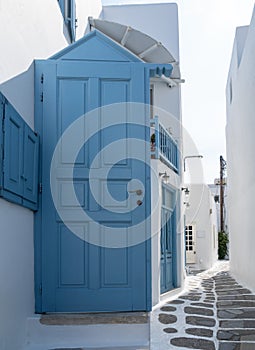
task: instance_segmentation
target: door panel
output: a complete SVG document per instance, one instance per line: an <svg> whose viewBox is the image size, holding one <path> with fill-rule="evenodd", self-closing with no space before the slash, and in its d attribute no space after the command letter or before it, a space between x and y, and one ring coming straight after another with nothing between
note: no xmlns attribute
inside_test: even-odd
<svg viewBox="0 0 255 350"><path fill-rule="evenodd" d="M87 245L83 244L78 237L70 233L66 226L62 224L58 224L59 234L59 245L58 249L59 255L59 286L86 286L88 283L88 272L86 268L88 264L86 260L88 257ZM84 227L80 225L81 234L84 234ZM73 272L75 269L75 275Z"/></svg>
<svg viewBox="0 0 255 350"><path fill-rule="evenodd" d="M13 107L8 103L5 108L5 131L6 135L4 139L5 145L4 143L5 154L4 179L5 187L7 190L20 196L23 196L23 159L24 129L24 122Z"/></svg>
<svg viewBox="0 0 255 350"><path fill-rule="evenodd" d="M58 118L57 122L58 134L59 139L63 133L71 123L75 121L78 117L83 115L87 112L89 108L88 103L88 80L59 79L58 82L59 99L58 100ZM88 150L84 148L80 152L76 161L77 166L79 164L88 168ZM72 154L70 154L68 145L63 145L62 152L62 164L71 164L73 159ZM76 135L77 138L83 139L85 131L85 124L84 127L79 130L79 134Z"/></svg>
<svg viewBox="0 0 255 350"><path fill-rule="evenodd" d="M148 174L145 164L132 158L132 149L124 139L120 148L116 150L124 158L116 164L111 164L111 158L107 159L107 154L94 161L95 157L101 149L115 141L134 135L144 141L147 135L146 126L138 128L128 124L130 112L124 108L119 117L119 125L108 127L92 137L81 149L76 159L72 179L69 171L74 155L67 145L62 144L59 166L56 170L59 193L58 208L68 219L68 228L62 221L53 203L50 186L50 169L53 153L60 136L76 119L95 108L112 103L133 101L144 102L145 96L145 86L144 67L137 68L134 64L107 64L107 68L100 63L62 62L46 62L42 66L44 77L43 91L42 162L42 179L43 185L41 214L42 226L41 238L42 250L41 260L42 276L42 306L40 312L92 312L145 310L150 308L148 301L150 292L146 287L146 278L151 278L147 263L151 253L147 250L148 241L130 247L118 248L104 248L104 241L108 239L104 232L104 227L122 227L132 231L132 226L146 218L148 205L139 206L132 211L119 212L114 209L125 209L128 182L134 178L142 181L149 203L150 193ZM83 238L95 234L94 221L101 224L102 246L97 246L87 242ZM85 222L80 219L77 204L71 197L72 181L80 205L92 220ZM92 125L86 119L75 137L82 141L89 132ZM93 126L104 129L104 112L94 113ZM98 193L99 204L91 192L89 174L91 167L96 169L92 180ZM103 177L104 167L112 165L106 182ZM145 125L147 116L141 114L139 122ZM73 226L79 233L79 237L70 230ZM143 158L149 157L145 148ZM107 193L111 194L111 201Z"/></svg>
<svg viewBox="0 0 255 350"><path fill-rule="evenodd" d="M25 180L24 187L24 194L23 192L24 199L37 204L38 192L38 169L39 147L39 143L38 136L25 124L24 133L24 176Z"/></svg>

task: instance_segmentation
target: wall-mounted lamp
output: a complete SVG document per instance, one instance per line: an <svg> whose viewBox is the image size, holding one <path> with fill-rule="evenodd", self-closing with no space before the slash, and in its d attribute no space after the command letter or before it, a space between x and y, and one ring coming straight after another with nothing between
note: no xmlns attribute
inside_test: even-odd
<svg viewBox="0 0 255 350"><path fill-rule="evenodd" d="M203 158L203 156L201 155L192 155L188 156L185 156L184 159L184 173L186 170L186 159L191 158Z"/></svg>
<svg viewBox="0 0 255 350"><path fill-rule="evenodd" d="M188 196L190 192L191 191L187 188L189 187L182 187L181 190L184 191L185 196Z"/></svg>
<svg viewBox="0 0 255 350"><path fill-rule="evenodd" d="M219 195L215 195L214 198L215 203L219 203L220 201L220 197L219 199L220 196Z"/></svg>
<svg viewBox="0 0 255 350"><path fill-rule="evenodd" d="M165 181L167 181L168 180L170 176L168 175L166 171L164 172L159 172L159 176L161 177L162 175L162 179Z"/></svg>

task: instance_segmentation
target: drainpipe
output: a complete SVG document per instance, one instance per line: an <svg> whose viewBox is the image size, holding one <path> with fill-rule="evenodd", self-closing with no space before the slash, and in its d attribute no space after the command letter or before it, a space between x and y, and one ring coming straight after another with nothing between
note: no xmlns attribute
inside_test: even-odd
<svg viewBox="0 0 255 350"><path fill-rule="evenodd" d="M226 167L226 161L222 158L224 157L220 156L220 231L223 232L224 232L225 228L224 208L224 188L225 184L224 179L224 174Z"/></svg>

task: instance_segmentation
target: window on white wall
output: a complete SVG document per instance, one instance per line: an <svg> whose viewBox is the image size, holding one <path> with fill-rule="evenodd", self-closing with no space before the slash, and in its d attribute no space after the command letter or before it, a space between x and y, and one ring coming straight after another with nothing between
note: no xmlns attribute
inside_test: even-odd
<svg viewBox="0 0 255 350"><path fill-rule="evenodd" d="M185 237L186 255L186 261L188 264L192 264L196 263L196 240L195 225L194 225L190 224L192 225L187 225L185 228Z"/></svg>
<svg viewBox="0 0 255 350"><path fill-rule="evenodd" d="M75 41L76 31L76 7L75 0L58 0L59 5L64 19L64 21L67 26L70 36L71 42L73 42Z"/></svg>

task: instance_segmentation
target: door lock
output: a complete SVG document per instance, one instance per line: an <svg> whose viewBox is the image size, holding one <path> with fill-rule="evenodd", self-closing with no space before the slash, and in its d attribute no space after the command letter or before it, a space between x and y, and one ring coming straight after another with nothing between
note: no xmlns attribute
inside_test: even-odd
<svg viewBox="0 0 255 350"><path fill-rule="evenodd" d="M131 190L127 192L130 193L134 193L139 196L143 195L142 194L142 190L140 189L136 189L138 190Z"/></svg>

